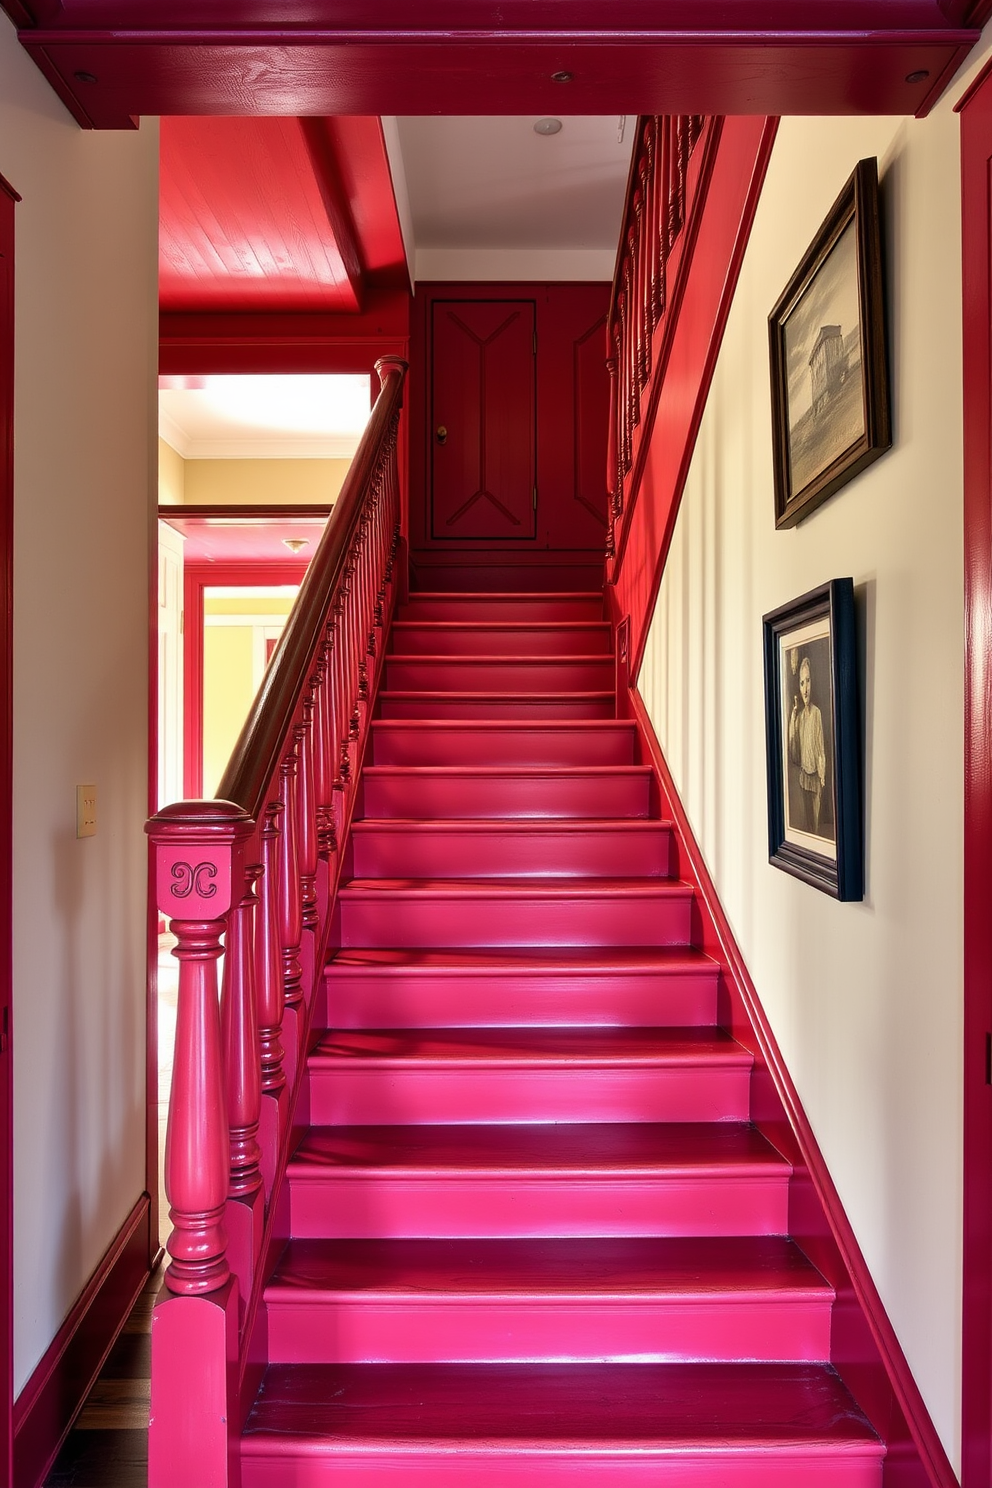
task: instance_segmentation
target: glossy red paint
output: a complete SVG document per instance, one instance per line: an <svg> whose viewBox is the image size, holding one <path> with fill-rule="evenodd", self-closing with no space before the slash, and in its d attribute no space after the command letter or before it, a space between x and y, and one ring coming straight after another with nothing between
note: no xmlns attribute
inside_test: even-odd
<svg viewBox="0 0 992 1488"><path fill-rule="evenodd" d="M964 960L964 1198L962 1482L965 1488L979 1488L992 1478L992 1184L992 1087L989 1083L989 1041L992 1028L992 930L987 909L992 888L992 770L989 659L992 640L992 384L989 361L992 356L992 203L988 192L992 159L992 87L987 72L965 98L961 116L962 165L965 609L966 629L965 676Z"/></svg>
<svg viewBox="0 0 992 1488"><path fill-rule="evenodd" d="M925 0L852 4L850 0L819 0L803 7L801 20L785 1L739 0L729 21L726 6L678 1L646 11L634 1L586 0L563 15L560 6L511 0L497 8L490 0L436 0L419 8L414 25L403 0L375 0L342 8L325 0L291 11L272 5L198 8L183 0L156 6L154 22L130 0L39 6L34 22L25 26L21 0L12 0L25 45L67 106L84 125L127 128L136 115L516 113L560 113L562 85L552 81L556 71L568 70L571 113L925 113L978 37L976 6Z"/></svg>
<svg viewBox="0 0 992 1488"><path fill-rule="evenodd" d="M429 440L430 535L435 541L472 542L479 539L509 543L534 539L537 524L536 371L537 367L536 302L522 298L474 300L436 297L431 304L431 358Z"/></svg>
<svg viewBox="0 0 992 1488"><path fill-rule="evenodd" d="M699 426L776 131L776 119L724 118L716 136L704 136L693 155L692 168L703 176L690 200L696 204L669 267L674 302L657 329L652 378L647 388L633 466L626 490L626 505L610 577L616 592L619 615L630 616L630 671L637 674Z"/></svg>
<svg viewBox="0 0 992 1488"><path fill-rule="evenodd" d="M21 198L0 175L0 948L0 1182L0 1481L12 1482L13 1422L13 1135L12 966L11 961L12 919L12 844L13 614L14 394L15 310L14 291L15 205Z"/></svg>
<svg viewBox="0 0 992 1488"><path fill-rule="evenodd" d="M412 382L410 399L411 549L418 588L474 588L473 574L481 572L483 586L552 588L549 564L558 564L563 589L600 583L606 525L605 436L608 384L603 364L609 288L607 284L435 284L419 284L413 304L411 355L422 374ZM448 492L461 489L461 472L449 474L466 446L477 451L480 425L478 393L468 396L469 382L455 355L469 339L474 316L487 336L511 317L516 317L490 348L467 347L477 374L484 351L492 364L498 342L514 334L517 361L487 367L486 402L492 420L504 422L520 455L513 471L514 497L501 497L501 508L485 497L462 511L475 488L460 496ZM495 576L496 553L502 554L506 577ZM439 425L449 430L443 446L436 440ZM509 479L509 470L497 466L496 480Z"/></svg>
<svg viewBox="0 0 992 1488"><path fill-rule="evenodd" d="M241 313L203 314L169 313L160 316L160 370L163 374L244 373L371 372L379 356L406 356L409 343L410 297L406 290L371 289L366 293L363 312L349 315L311 314L305 315Z"/></svg>
<svg viewBox="0 0 992 1488"><path fill-rule="evenodd" d="M330 163L313 146L302 121L290 118L164 118L161 122L159 219L159 292L162 311L230 310L342 312L360 309L361 269L353 227Z"/></svg>
<svg viewBox="0 0 992 1488"><path fill-rule="evenodd" d="M330 503L325 507L159 507L159 517L185 536L184 563L194 566L219 565L226 567L243 563L268 565L277 573L283 569L296 576L272 579L272 583L298 583L301 569L305 571L307 559L315 552L331 509ZM287 540L302 539L308 545L296 553L285 545Z"/></svg>

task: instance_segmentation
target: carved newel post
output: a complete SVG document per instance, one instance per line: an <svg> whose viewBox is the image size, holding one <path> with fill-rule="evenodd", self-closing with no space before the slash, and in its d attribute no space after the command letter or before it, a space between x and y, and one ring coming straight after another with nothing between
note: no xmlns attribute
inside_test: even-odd
<svg viewBox="0 0 992 1488"><path fill-rule="evenodd" d="M149 1488L172 1488L179 1482L196 1482L199 1488L229 1488L232 1363L237 1357L237 1284L230 1274L224 1218L230 1175L229 1128L218 997L217 964L232 904L242 898L244 881L243 846L254 825L241 809L225 801L178 803L159 812L146 826L153 845L158 907L170 920L180 966L175 1053L166 1148L166 1186L173 1229L167 1247L171 1260L152 1324L153 1388L149 1435Z"/></svg>

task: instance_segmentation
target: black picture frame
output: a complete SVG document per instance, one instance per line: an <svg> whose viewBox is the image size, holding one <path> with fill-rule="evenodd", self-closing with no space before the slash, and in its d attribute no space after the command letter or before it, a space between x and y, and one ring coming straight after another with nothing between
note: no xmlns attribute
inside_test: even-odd
<svg viewBox="0 0 992 1488"><path fill-rule="evenodd" d="M864 898L863 818L857 657L853 579L835 579L763 616L769 862L843 902Z"/></svg>
<svg viewBox="0 0 992 1488"><path fill-rule="evenodd" d="M776 528L789 528L800 522L892 445L886 346L877 160L869 158L859 162L769 316L769 333Z"/></svg>

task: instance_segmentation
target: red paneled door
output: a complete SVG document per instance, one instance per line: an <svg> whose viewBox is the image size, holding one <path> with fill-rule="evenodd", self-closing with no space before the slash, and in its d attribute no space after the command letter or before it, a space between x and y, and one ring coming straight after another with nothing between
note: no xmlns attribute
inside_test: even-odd
<svg viewBox="0 0 992 1488"><path fill-rule="evenodd" d="M431 532L434 539L507 541L534 539L537 529L536 342L536 305L532 299L506 300L435 300L432 307L431 432Z"/></svg>

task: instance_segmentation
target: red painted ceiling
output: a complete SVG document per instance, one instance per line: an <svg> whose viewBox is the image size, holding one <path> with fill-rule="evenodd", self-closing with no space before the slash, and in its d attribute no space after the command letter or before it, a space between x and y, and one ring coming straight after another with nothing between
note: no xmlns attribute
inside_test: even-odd
<svg viewBox="0 0 992 1488"><path fill-rule="evenodd" d="M346 313L360 311L367 290L404 283L405 262L381 128L377 117L301 120L296 118L166 117L161 124L160 239L160 301L163 311L314 312Z"/></svg>
<svg viewBox="0 0 992 1488"><path fill-rule="evenodd" d="M173 509L161 507L159 516L185 536L184 559L185 563L265 563L287 568L286 583L296 582L302 567L306 566L315 553L326 523L326 515L280 517L269 509L262 516L250 517L242 513L228 517L184 513L182 508ZM296 553L285 545L285 539L304 539L308 545Z"/></svg>

